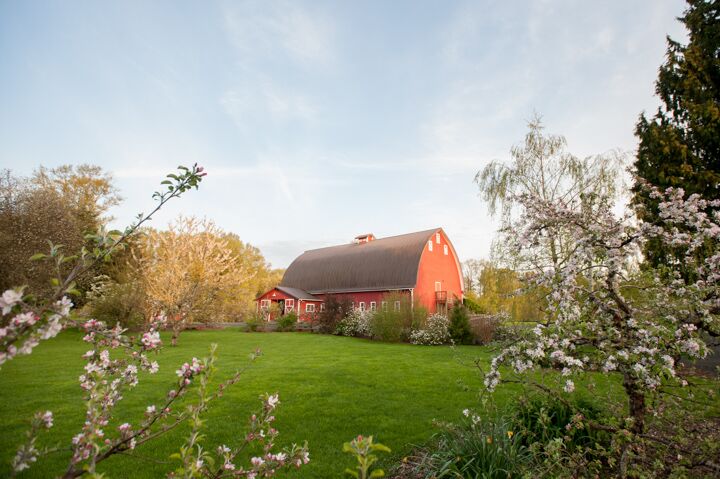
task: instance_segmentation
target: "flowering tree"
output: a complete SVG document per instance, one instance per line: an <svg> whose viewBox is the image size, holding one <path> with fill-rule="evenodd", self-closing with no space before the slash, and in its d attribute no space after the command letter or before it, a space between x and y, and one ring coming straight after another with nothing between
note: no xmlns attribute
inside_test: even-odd
<svg viewBox="0 0 720 479"><path fill-rule="evenodd" d="M494 358L484 384L491 392L502 380L509 380L500 366L508 366L512 373L521 375L538 368L553 368L561 371L566 394L575 391L574 378L588 371L616 372L621 376L629 413L620 424L596 424L599 428L628 434L637 439L654 439L647 434L646 422L652 399L688 385L688 381L675 366L679 358L703 358L708 352L701 332L715 336L720 333L720 200L705 200L696 195L685 197L682 189L669 189L663 192L653 189L650 194L658 200L662 226L632 223L631 217L617 218L612 212L612 205L606 196L594 198L591 208L581 207L579 199L564 201L549 201L538 195L522 194L514 198L526 213L513 227L509 245L518 257L528 253L534 256L534 246L557 236L572 238L572 254L552 267L539 267L534 271L533 282L548 291L548 313L554 320L546 326L536 326L533 339L523 340L505 349ZM643 243L651 239L662 242L684 252L683 267L693 269L695 281L687 284L680 275L677 263L644 273L636 268ZM695 254L698 248L713 248L704 260ZM627 467L625 448L621 468Z"/></svg>
<svg viewBox="0 0 720 479"><path fill-rule="evenodd" d="M241 270L236 267L237 257L229 247L220 230L212 221L181 217L166 231L149 231L145 236L138 261L140 267L141 277L148 299L155 313L162 311L167 315L173 330L172 344L176 345L177 340L187 321L203 315L218 313L223 304L221 299L237 290L241 280Z"/></svg>

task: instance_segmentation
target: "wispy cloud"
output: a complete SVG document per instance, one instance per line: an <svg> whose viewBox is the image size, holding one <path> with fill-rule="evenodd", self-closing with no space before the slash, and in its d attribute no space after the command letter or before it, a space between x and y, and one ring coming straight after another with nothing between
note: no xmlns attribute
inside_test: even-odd
<svg viewBox="0 0 720 479"><path fill-rule="evenodd" d="M329 64L335 56L333 45L334 27L329 17L319 10L311 10L300 7L296 2L276 1L249 1L240 3L233 3L225 11L225 27L232 43L238 49L244 60L261 57L270 54L283 56L304 67L311 68Z"/></svg>
<svg viewBox="0 0 720 479"><path fill-rule="evenodd" d="M252 124L256 124L259 120L268 119L276 123L284 123L292 121L309 122L315 120L317 109L310 100L304 95L289 91L269 81L261 81L253 84L227 90L222 96L219 101L225 112L231 117L238 128L245 130Z"/></svg>

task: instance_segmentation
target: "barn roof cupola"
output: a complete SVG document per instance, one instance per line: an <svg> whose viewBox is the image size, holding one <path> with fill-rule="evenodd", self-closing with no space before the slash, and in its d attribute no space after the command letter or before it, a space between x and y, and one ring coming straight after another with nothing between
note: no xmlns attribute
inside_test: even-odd
<svg viewBox="0 0 720 479"><path fill-rule="evenodd" d="M364 234L356 236L353 242L357 244L361 244L370 242L376 239L374 235L371 233L366 233L368 234Z"/></svg>

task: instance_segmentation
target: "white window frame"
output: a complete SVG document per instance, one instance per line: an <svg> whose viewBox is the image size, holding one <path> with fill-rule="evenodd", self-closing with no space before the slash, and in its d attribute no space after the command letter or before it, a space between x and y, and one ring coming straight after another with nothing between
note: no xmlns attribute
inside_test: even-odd
<svg viewBox="0 0 720 479"><path fill-rule="evenodd" d="M428 243L428 249L431 253L433 250L433 245L432 240L429 240Z"/></svg>
<svg viewBox="0 0 720 479"><path fill-rule="evenodd" d="M441 236L439 232L435 234L436 238L436 243L439 244L441 243Z"/></svg>
<svg viewBox="0 0 720 479"><path fill-rule="evenodd" d="M395 301L394 304L394 310L395 312L399 312L401 308L400 307L400 301Z"/></svg>
<svg viewBox="0 0 720 479"><path fill-rule="evenodd" d="M382 301L381 304L382 311L388 311L388 306L387 301Z"/></svg>
<svg viewBox="0 0 720 479"><path fill-rule="evenodd" d="M285 311L286 313L293 310L295 306L295 302L294 299L285 299Z"/></svg>
<svg viewBox="0 0 720 479"><path fill-rule="evenodd" d="M266 310L270 308L271 304L271 300L267 299L263 299L261 300L260 301L260 309L264 309Z"/></svg>
<svg viewBox="0 0 720 479"><path fill-rule="evenodd" d="M324 312L325 310L325 304L323 301L320 305L320 312Z"/></svg>
<svg viewBox="0 0 720 479"><path fill-rule="evenodd" d="M370 304L370 310L371 312L375 312L377 309L377 303L375 301L371 301Z"/></svg>
<svg viewBox="0 0 720 479"><path fill-rule="evenodd" d="M443 291L442 290L442 282L440 281L436 281L435 284L435 292Z"/></svg>
<svg viewBox="0 0 720 479"><path fill-rule="evenodd" d="M355 304L354 300L351 304L351 310L354 311L355 309Z"/></svg>
<svg viewBox="0 0 720 479"><path fill-rule="evenodd" d="M306 303L305 310L306 313L314 313L315 311L315 304L313 303Z"/></svg>
<svg viewBox="0 0 720 479"><path fill-rule="evenodd" d="M449 249L448 250L448 245L443 245L444 255L448 255Z"/></svg>
<svg viewBox="0 0 720 479"><path fill-rule="evenodd" d="M359 302L359 310L362 312L364 312L366 308L366 303L364 302Z"/></svg>

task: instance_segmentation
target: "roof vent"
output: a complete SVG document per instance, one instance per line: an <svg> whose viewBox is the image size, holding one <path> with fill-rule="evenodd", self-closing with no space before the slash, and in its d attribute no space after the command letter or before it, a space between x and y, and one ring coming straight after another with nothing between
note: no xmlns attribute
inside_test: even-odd
<svg viewBox="0 0 720 479"><path fill-rule="evenodd" d="M369 234L363 234L356 237L353 241L353 243L360 244L367 243L371 241L375 240L375 236L371 233L367 233Z"/></svg>

